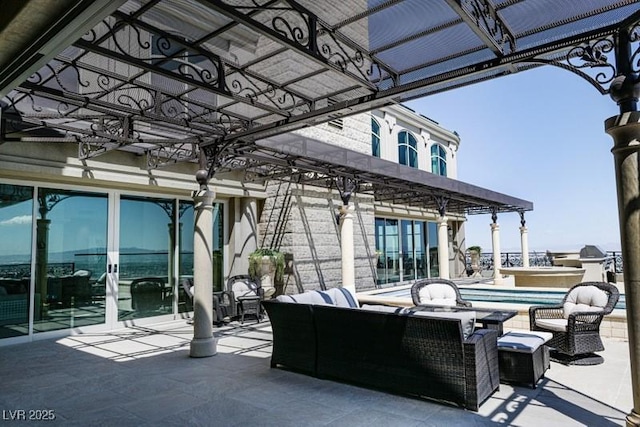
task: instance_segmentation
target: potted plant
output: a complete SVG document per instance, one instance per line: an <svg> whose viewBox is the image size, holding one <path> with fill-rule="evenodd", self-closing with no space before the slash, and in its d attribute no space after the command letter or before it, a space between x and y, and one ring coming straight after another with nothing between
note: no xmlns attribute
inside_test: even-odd
<svg viewBox="0 0 640 427"><path fill-rule="evenodd" d="M266 297L275 294L275 287L274 283L281 283L283 279L285 263L284 255L282 252L272 249L260 248L249 255L249 275L253 278L259 278Z"/></svg>
<svg viewBox="0 0 640 427"><path fill-rule="evenodd" d="M480 258L482 251L481 246L469 246L468 250L470 254L471 263L471 267L473 271L472 277L476 277L480 275Z"/></svg>

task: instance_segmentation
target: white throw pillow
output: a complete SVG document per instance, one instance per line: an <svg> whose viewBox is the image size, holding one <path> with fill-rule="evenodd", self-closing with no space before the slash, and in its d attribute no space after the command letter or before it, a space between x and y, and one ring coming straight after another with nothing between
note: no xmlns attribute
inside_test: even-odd
<svg viewBox="0 0 640 427"><path fill-rule="evenodd" d="M434 283L423 287L419 291L419 296L420 304L427 305L444 305L455 306L457 302L456 300L457 296L455 291L451 286L440 283Z"/></svg>
<svg viewBox="0 0 640 427"><path fill-rule="evenodd" d="M335 305L339 307L356 308L360 306L355 294L351 292L348 288L340 287L331 288L324 292L330 295Z"/></svg>
<svg viewBox="0 0 640 427"><path fill-rule="evenodd" d="M301 294L287 295L282 295L277 297L276 300L283 302L300 303L304 304L325 305L333 305L333 303L329 297L326 293L319 291L308 291Z"/></svg>
<svg viewBox="0 0 640 427"><path fill-rule="evenodd" d="M608 297L607 293L595 286L581 286L572 290L567 297L563 307L563 317L568 318L571 313L578 312L601 311L606 305L608 301Z"/></svg>

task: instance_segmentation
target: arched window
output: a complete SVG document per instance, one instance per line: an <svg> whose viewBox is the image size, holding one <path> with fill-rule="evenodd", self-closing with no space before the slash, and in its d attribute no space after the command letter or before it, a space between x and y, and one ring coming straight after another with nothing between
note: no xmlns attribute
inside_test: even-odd
<svg viewBox="0 0 640 427"><path fill-rule="evenodd" d="M373 118L371 120L371 135L372 139L371 143L372 151L372 155L376 157L381 157L380 142L380 126L378 122Z"/></svg>
<svg viewBox="0 0 640 427"><path fill-rule="evenodd" d="M418 167L417 145L417 141L415 137L410 133L406 131L401 131L398 135L398 143L399 163L405 165L416 168Z"/></svg>
<svg viewBox="0 0 640 427"><path fill-rule="evenodd" d="M438 144L434 144L431 148L431 155L432 173L443 176L447 176L446 163L446 150L442 146Z"/></svg>

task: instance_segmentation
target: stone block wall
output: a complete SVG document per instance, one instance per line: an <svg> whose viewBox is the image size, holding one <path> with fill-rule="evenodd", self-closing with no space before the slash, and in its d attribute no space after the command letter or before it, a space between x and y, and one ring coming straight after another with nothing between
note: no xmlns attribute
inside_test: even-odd
<svg viewBox="0 0 640 427"><path fill-rule="evenodd" d="M285 276L286 293L296 293L314 289L324 289L341 285L341 262L340 231L338 221L339 209L342 203L337 192L325 188L281 182L269 184L269 196L265 201L261 214L259 227L260 237L260 246L275 248L292 256L292 262ZM375 243L374 214L373 197L356 195L351 200L355 207L354 223L355 267L356 290L374 289L375 285Z"/></svg>

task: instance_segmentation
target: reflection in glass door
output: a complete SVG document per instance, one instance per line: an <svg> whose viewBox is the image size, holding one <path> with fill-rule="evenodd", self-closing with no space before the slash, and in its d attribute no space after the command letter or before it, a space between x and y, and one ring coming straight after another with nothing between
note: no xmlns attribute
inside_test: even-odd
<svg viewBox="0 0 640 427"><path fill-rule="evenodd" d="M0 338L24 335L28 334L29 308L29 297L31 270L31 245L33 198L33 188L8 184L0 184L0 329Z"/></svg>
<svg viewBox="0 0 640 427"><path fill-rule="evenodd" d="M439 271L438 248L437 227L437 223L433 222L427 222L428 230L428 245L429 263L429 267L430 277L439 277L440 275Z"/></svg>
<svg viewBox="0 0 640 427"><path fill-rule="evenodd" d="M415 261L413 231L413 221L409 220L401 220L401 229L402 233L401 237L402 251L402 276L401 280L410 280L415 278Z"/></svg>
<svg viewBox="0 0 640 427"><path fill-rule="evenodd" d="M398 220L394 219L390 219L376 218L376 253L378 257L377 267L377 283L380 284L394 283L400 281L400 252L399 254L400 241Z"/></svg>
<svg viewBox="0 0 640 427"><path fill-rule="evenodd" d="M438 276L437 243L436 224L422 221L375 218L375 233L377 264L377 276L376 281L378 285ZM402 247L402 253L397 249Z"/></svg>
<svg viewBox="0 0 640 427"><path fill-rule="evenodd" d="M175 259L174 228L175 200L144 197L120 196L119 260L118 285L118 320L125 320L171 314L173 310L173 297L176 286L173 282Z"/></svg>
<svg viewBox="0 0 640 427"><path fill-rule="evenodd" d="M429 277L428 271L427 250L427 236L426 223L423 221L414 221L414 255L416 263L416 272L415 279L420 279Z"/></svg>
<svg viewBox="0 0 640 427"><path fill-rule="evenodd" d="M108 198L106 194L45 188L39 188L37 192L37 201L38 217L36 221L35 288L34 332L40 332L71 328L105 323L105 275L107 240L107 212Z"/></svg>

